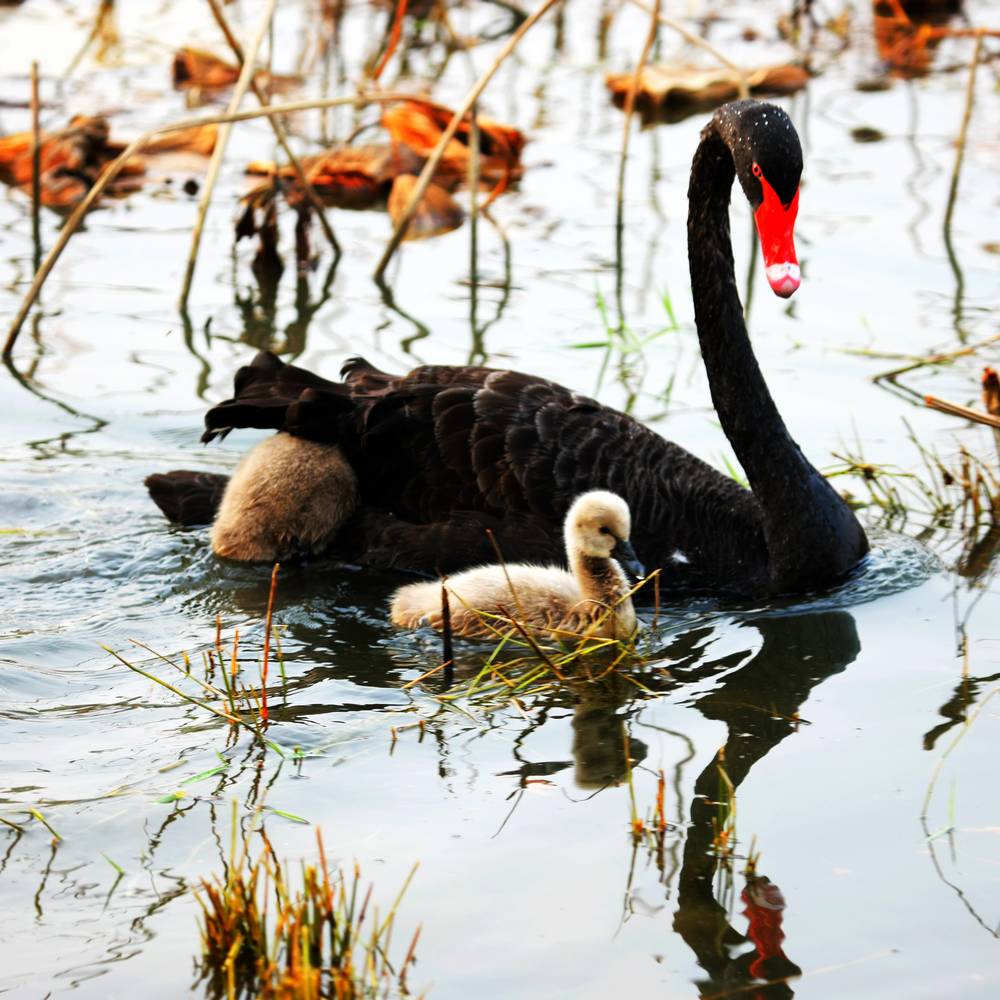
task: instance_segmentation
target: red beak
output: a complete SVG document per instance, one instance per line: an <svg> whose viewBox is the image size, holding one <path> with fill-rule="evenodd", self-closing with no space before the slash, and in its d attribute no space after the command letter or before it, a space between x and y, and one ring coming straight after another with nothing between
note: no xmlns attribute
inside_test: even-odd
<svg viewBox="0 0 1000 1000"><path fill-rule="evenodd" d="M800 285L801 277L794 244L794 225L797 214L799 198L798 188L788 207L782 204L778 195L762 174L754 167L763 192L763 199L754 216L761 244L767 277L772 289L778 296L786 298L792 295Z"/></svg>

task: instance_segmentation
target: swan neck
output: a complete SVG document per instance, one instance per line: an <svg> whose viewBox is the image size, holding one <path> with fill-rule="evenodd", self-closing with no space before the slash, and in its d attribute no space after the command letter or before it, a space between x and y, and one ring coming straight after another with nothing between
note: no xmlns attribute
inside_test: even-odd
<svg viewBox="0 0 1000 1000"><path fill-rule="evenodd" d="M625 623L628 631L634 626L634 612L630 601L624 600L630 589L628 581L618 562L611 558L590 556L578 550L573 550L570 554L570 567L580 589L582 599L595 602L603 607L615 607L615 615L621 622L625 616L631 619L630 623Z"/></svg>
<svg viewBox="0 0 1000 1000"><path fill-rule="evenodd" d="M767 489L774 462L789 459L797 464L806 462L790 437L771 396L751 346L736 282L730 231L729 206L735 171L732 155L723 138L711 126L705 131L694 160L689 193L688 239L689 262L698 337L716 411L723 428L756 493Z"/></svg>
<svg viewBox="0 0 1000 1000"><path fill-rule="evenodd" d="M768 570L773 591L797 590L819 579L842 575L867 551L867 541L851 510L806 458L790 435L768 389L750 343L735 278L729 219L729 203L735 172L732 152L713 124L705 129L693 163L689 191L688 240L689 262L697 332L714 405L722 427L747 476L752 491L760 504L769 555Z"/></svg>

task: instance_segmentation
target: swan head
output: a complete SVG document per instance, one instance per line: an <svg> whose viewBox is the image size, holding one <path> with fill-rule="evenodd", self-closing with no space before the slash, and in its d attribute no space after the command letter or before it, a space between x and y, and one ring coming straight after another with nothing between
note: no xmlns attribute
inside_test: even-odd
<svg viewBox="0 0 1000 1000"><path fill-rule="evenodd" d="M589 557L616 560L629 575L637 579L645 575L645 571L630 543L630 513L627 503L617 494L601 490L585 493L577 497L567 513L564 532L568 554L578 553Z"/></svg>
<svg viewBox="0 0 1000 1000"><path fill-rule="evenodd" d="M794 244L794 226L798 210L799 188L803 162L799 137L788 115L776 105L752 100L732 102L720 108L712 122L731 151L737 176L752 209L760 240L767 278L774 293L786 299L800 286L801 275Z"/></svg>

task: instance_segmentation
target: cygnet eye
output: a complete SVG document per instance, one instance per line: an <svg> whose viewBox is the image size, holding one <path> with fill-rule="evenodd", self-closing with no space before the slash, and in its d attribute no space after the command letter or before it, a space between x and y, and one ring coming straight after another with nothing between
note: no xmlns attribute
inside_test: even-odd
<svg viewBox="0 0 1000 1000"><path fill-rule="evenodd" d="M606 526L602 525L599 529L600 533L608 535L611 534L610 529Z"/></svg>

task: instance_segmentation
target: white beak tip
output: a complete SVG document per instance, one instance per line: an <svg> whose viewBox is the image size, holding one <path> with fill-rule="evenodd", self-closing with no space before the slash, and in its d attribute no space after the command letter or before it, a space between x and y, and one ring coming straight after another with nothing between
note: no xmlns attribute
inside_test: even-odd
<svg viewBox="0 0 1000 1000"><path fill-rule="evenodd" d="M801 273L798 263L781 262L767 266L765 270L768 282L776 295L783 298L788 298L798 289L801 283Z"/></svg>

